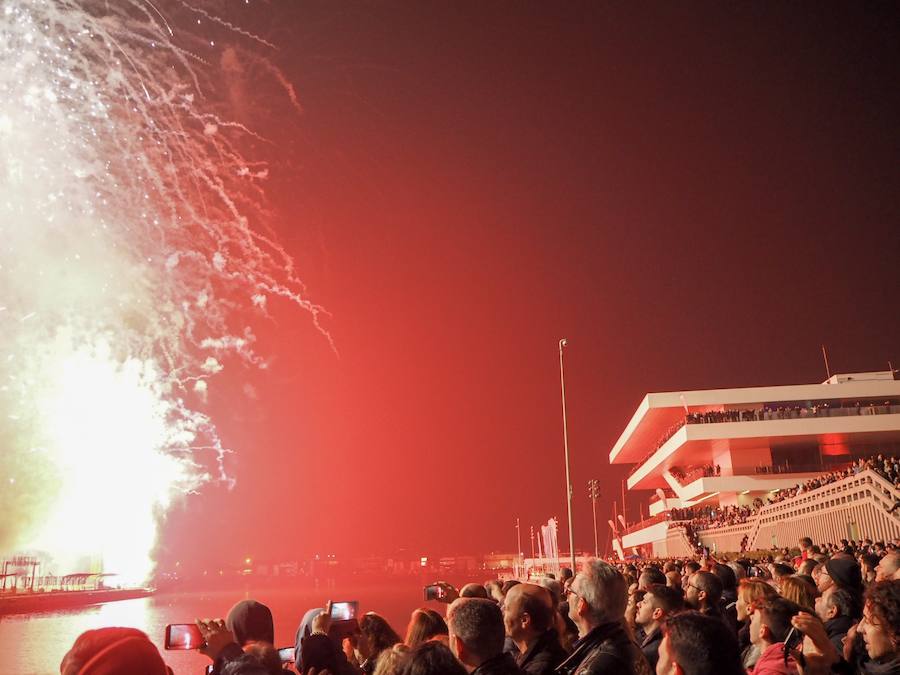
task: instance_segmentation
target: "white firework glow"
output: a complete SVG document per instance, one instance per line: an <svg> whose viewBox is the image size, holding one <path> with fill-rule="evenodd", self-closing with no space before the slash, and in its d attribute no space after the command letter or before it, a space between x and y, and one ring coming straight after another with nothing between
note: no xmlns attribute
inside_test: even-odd
<svg viewBox="0 0 900 675"><path fill-rule="evenodd" d="M281 296L310 311L317 326L320 309L309 301L288 257L275 241L252 226L262 214L260 185L267 168L243 159L236 145L251 132L204 109L203 63L194 57L153 4L144 1L4 0L0 4L0 437L3 523L0 527L0 552L29 549L48 553L61 571L91 562L136 583L150 575L158 520L175 496L222 476L222 450L210 419L198 409L212 377L230 352L261 364L252 352L253 334L239 319L243 310L265 311L268 297Z"/></svg>

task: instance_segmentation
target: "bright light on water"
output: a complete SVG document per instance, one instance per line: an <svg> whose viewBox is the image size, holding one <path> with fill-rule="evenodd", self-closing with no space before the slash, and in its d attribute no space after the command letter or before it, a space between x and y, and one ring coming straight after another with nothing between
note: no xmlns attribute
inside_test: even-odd
<svg viewBox="0 0 900 675"><path fill-rule="evenodd" d="M3 526L0 530L0 552L40 551L54 561L41 572L111 571L134 583L150 575L159 519L176 496L212 480L225 480L222 446L203 407L211 379L235 356L262 367L246 317L265 312L270 298L281 297L309 311L317 326L321 309L308 301L288 254L258 226L265 214L261 185L268 168L245 159L237 146L252 132L211 112L208 65L193 52L201 40L177 29L149 1L5 0L0 11L0 435ZM252 41L242 31L234 39Z"/></svg>

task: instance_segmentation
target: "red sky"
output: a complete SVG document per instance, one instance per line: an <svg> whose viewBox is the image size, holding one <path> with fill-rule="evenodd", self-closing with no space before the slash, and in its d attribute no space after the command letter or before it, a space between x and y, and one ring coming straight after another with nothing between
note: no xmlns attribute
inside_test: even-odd
<svg viewBox="0 0 900 675"><path fill-rule="evenodd" d="M254 323L273 368L260 374L235 365L214 384L210 404L226 444L236 450L229 463L237 488L210 486L171 514L161 560L287 559L312 553L473 552L515 549L515 517L526 527L566 513L557 341L568 337L567 380L577 547L592 548L587 480L599 477L604 495L599 521L605 523L625 469L608 467L607 453L646 391L822 381L821 343L827 344L833 371L876 370L900 363L897 273L900 145L900 20L890 4L829 9L791 4L652 3L636 9L631 3L250 3L228 17L280 46L277 51L240 44L271 59L295 85L305 112L297 116L271 81L251 78L241 84L237 114L269 137L275 226L315 299L333 313L327 324L340 353L337 357L303 312L275 305L271 322Z"/></svg>

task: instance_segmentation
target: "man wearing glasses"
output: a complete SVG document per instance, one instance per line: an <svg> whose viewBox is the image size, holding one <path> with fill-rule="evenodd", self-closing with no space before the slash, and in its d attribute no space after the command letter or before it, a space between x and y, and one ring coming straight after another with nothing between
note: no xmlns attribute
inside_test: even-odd
<svg viewBox="0 0 900 675"><path fill-rule="evenodd" d="M557 675L650 675L651 671L646 659L625 629L626 588L624 579L616 568L600 560L590 560L575 577L571 585L566 591L570 617L578 628L579 639L573 644L573 652L556 670Z"/></svg>

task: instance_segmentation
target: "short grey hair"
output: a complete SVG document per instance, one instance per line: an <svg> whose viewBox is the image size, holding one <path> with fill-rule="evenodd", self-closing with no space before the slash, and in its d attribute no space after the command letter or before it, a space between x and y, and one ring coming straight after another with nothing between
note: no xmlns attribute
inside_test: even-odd
<svg viewBox="0 0 900 675"><path fill-rule="evenodd" d="M591 559L584 564L581 571L577 576L573 589L589 606L589 614L596 621L621 621L624 617L627 599L627 592L625 579L617 568L599 559Z"/></svg>
<svg viewBox="0 0 900 675"><path fill-rule="evenodd" d="M482 660L486 660L502 653L505 640L505 628L502 613L497 603L491 600L482 598L459 598L452 603L448 609L447 620L449 631L456 637L460 639L469 651Z"/></svg>

